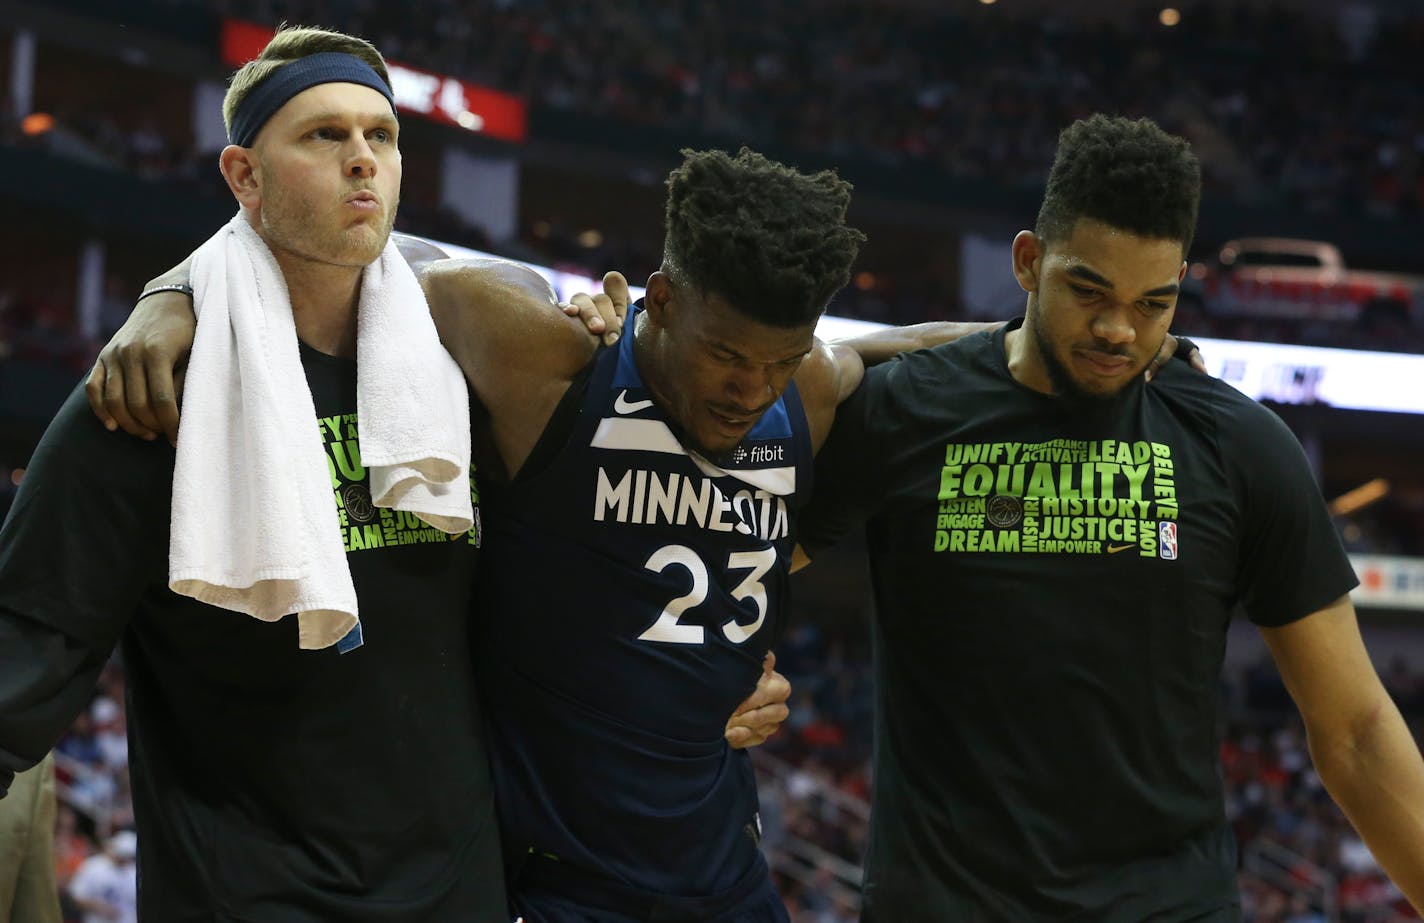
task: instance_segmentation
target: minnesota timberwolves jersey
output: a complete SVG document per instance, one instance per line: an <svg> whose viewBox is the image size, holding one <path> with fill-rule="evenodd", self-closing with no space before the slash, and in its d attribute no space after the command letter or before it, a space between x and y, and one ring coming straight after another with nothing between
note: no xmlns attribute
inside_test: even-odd
<svg viewBox="0 0 1424 923"><path fill-rule="evenodd" d="M479 674L489 693L497 797L511 862L542 856L637 892L695 897L721 894L766 870L759 851L758 805L749 757L724 743L725 720L756 685L764 656L784 627L797 498L809 494L813 450L794 383L733 451L720 458L704 458L680 441L678 425L657 406L634 365L631 334L595 357L583 388L576 382L524 470L508 487L485 490L486 540L481 576Z"/></svg>

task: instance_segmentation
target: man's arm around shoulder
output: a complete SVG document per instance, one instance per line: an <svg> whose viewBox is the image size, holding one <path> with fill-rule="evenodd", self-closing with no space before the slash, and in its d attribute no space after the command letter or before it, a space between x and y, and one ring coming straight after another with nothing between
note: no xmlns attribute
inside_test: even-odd
<svg viewBox="0 0 1424 923"><path fill-rule="evenodd" d="M541 275L525 267L503 260L461 259L429 263L419 273L440 336L489 413L496 443L510 475L518 471L568 386L593 357L599 342L581 321L558 310L556 295Z"/></svg>
<svg viewBox="0 0 1424 923"><path fill-rule="evenodd" d="M865 366L872 366L888 360L901 353L930 348L960 339L971 334L995 330L1004 325L1002 321L982 322L933 321L912 325L887 327L836 342L840 345L852 349L859 355Z"/></svg>
<svg viewBox="0 0 1424 923"><path fill-rule="evenodd" d="M803 360L794 378L806 414L814 451L818 452L824 444L834 422L837 407L856 390L864 376L866 366L857 350L844 342L826 343L818 340Z"/></svg>

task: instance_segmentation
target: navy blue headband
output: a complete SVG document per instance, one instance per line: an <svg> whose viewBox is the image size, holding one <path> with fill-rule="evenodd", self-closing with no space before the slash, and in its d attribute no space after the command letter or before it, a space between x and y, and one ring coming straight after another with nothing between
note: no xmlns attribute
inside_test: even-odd
<svg viewBox="0 0 1424 923"><path fill-rule="evenodd" d="M324 52L297 59L280 68L253 89L241 102L232 118L229 138L231 143L243 147L250 147L261 129L280 108L299 93L316 85L338 82L353 83L369 87L381 93L395 109L392 91L371 66L353 55L334 52Z"/></svg>

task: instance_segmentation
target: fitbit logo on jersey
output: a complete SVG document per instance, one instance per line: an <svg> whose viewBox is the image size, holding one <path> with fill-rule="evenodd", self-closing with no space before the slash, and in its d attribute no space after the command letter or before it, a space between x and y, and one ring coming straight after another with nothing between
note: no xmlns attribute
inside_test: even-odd
<svg viewBox="0 0 1424 923"><path fill-rule="evenodd" d="M780 442L773 443L759 443L751 445L739 445L733 453L731 459L734 464L763 464L784 462L786 457L786 448L784 443Z"/></svg>

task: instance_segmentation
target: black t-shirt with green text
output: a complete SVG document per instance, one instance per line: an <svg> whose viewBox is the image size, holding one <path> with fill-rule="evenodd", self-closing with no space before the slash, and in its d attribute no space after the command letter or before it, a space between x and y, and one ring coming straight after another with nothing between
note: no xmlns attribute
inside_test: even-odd
<svg viewBox="0 0 1424 923"><path fill-rule="evenodd" d="M0 545L0 640L54 651L0 682L0 763L8 750L33 759L43 732L56 737L73 712L37 703L36 689L57 688L57 701L81 702L103 657L121 637L129 703L133 798L140 839L140 909L143 920L266 923L384 923L506 921L506 910L482 711L472 668L470 618L480 528L452 538L407 514L373 507L359 452L354 363L302 349L302 358L318 419L360 609L364 644L349 652L299 650L295 617L269 623L179 597L167 590L168 526L174 457L171 447L106 432L89 411L81 389L71 396L38 447Z"/></svg>
<svg viewBox="0 0 1424 923"><path fill-rule="evenodd" d="M1103 923L1239 919L1234 842L1225 821L1218 763L1218 687L1228 622L1237 605L1259 626L1281 626L1323 608L1353 588L1354 578L1298 442L1274 414L1218 381L1171 362L1151 384L1134 383L1113 402L1075 406L1019 385L1009 374L1002 330L902 356L873 370L845 406L818 460L816 493L800 525L800 540L812 555L864 520L875 596L876 730L873 809L865 888L866 920L1026 921L1080 919Z"/></svg>

